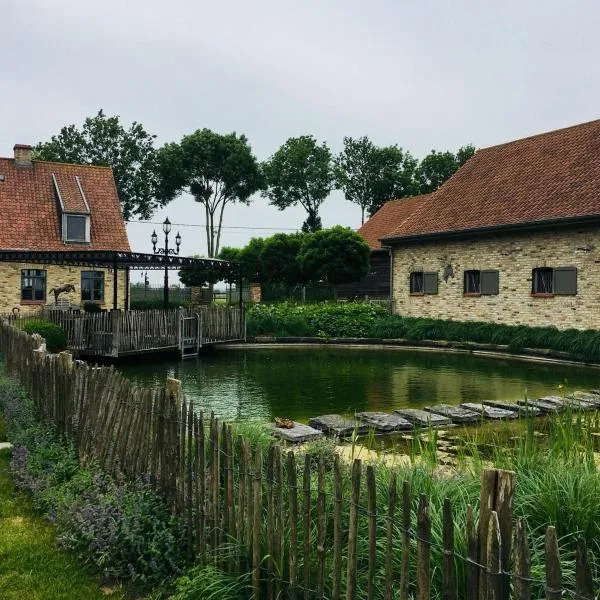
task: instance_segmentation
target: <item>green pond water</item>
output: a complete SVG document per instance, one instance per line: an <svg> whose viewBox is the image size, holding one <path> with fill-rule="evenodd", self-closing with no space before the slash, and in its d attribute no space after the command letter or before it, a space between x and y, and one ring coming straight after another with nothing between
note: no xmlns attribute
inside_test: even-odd
<svg viewBox="0 0 600 600"><path fill-rule="evenodd" d="M490 358L461 354L407 350L343 349L325 348L282 348L215 350L204 352L199 358L186 360L145 357L144 361L119 366L120 370L131 380L142 386L161 386L168 375L182 380L184 393L196 406L227 420L248 419L271 420L275 416L307 422L310 417L328 413L352 414L364 410L389 412L402 407L418 408L437 403L455 404L486 399L516 400L526 395L531 398L558 392L558 386L563 385L567 391L600 387L600 369Z"/></svg>

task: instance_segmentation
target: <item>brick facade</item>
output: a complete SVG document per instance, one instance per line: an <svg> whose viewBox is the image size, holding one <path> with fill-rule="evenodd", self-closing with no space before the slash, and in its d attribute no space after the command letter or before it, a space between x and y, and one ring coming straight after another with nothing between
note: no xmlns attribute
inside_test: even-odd
<svg viewBox="0 0 600 600"><path fill-rule="evenodd" d="M600 227L557 228L551 231L489 235L460 240L442 240L394 246L393 255L393 297L396 312L400 315L470 321L485 321L515 325L542 326L554 325L560 329L600 329ZM535 297L531 294L533 267L577 267L577 294L573 296ZM463 294L464 271L471 270L495 269L499 270L499 295L468 297ZM438 275L438 293L416 296L409 293L410 271L436 271ZM444 271L449 264L454 274L444 281Z"/></svg>
<svg viewBox="0 0 600 600"><path fill-rule="evenodd" d="M0 313L10 313L14 307L18 307L22 312L44 303L21 302L21 269L43 269L47 271L46 288L46 304L54 304L54 295L49 292L51 288L65 284L73 284L76 291L68 294L61 294L60 298L68 297L72 304L81 306L81 271L104 271L104 301L100 304L102 308L112 309L113 295L113 277L112 270L92 267L77 267L16 263L0 263ZM118 308L124 308L125 298L125 286L126 278L125 271L118 273Z"/></svg>

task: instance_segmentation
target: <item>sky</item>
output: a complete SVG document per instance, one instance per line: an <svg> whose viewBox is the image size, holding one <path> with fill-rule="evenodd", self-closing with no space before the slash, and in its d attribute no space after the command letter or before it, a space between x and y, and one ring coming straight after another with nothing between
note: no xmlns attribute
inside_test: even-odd
<svg viewBox="0 0 600 600"><path fill-rule="evenodd" d="M600 2L584 0L507 0L499 1L453 0L256 0L249 2L226 0L103 0L99 3L69 0L0 0L0 156L12 156L14 144L45 141L67 124L79 124L102 108L107 115L119 114L124 125L136 120L157 137L158 146L205 127L221 133L245 133L259 161L267 159L289 138L310 133L339 153L344 136L367 136L377 145L397 144L420 159L432 149L453 151L468 143L484 147L546 131L600 118ZM225 212L222 245L242 247L251 237L298 229L306 216L300 207L279 211L257 196L249 206L230 205ZM183 195L156 213L152 220L161 223L167 215L182 235L182 254L206 254L206 243L203 225L203 207ZM360 227L360 209L335 191L321 207L322 225ZM134 251L151 251L152 223L129 223L128 234Z"/></svg>

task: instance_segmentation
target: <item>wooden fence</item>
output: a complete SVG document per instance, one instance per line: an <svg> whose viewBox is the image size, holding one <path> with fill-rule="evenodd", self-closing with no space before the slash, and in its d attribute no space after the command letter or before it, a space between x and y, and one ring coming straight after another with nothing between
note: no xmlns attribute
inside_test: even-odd
<svg viewBox="0 0 600 600"><path fill-rule="evenodd" d="M101 313L85 313L56 310L42 310L42 316L62 327L67 335L67 347L76 353L92 356L120 356L180 348L182 331L189 335L193 330L181 329L181 320L192 315L199 315L201 326L193 329L194 336L198 330L200 334L199 346L210 343L245 339L245 317L242 309L230 307L206 307L193 311L178 309L161 309L142 311L113 311Z"/></svg>
<svg viewBox="0 0 600 600"><path fill-rule="evenodd" d="M481 600L526 600L539 596L557 600L566 594L582 600L594 599L595 590L585 541L578 540L574 590L563 587L556 531L548 527L545 542L545 577L533 578L525 522L512 518L515 473L490 469L483 472L478 516L469 506L465 523L456 523L449 500L443 503L443 531L440 540L432 535L430 503L424 494L414 499L408 481L399 486L394 474L384 486L373 465L364 466L356 459L349 468L337 458L329 466L321 456L316 465L310 455L300 456L273 443L266 449L237 434L235 429L211 416L207 419L183 398L177 380L168 380L164 390L136 389L113 368L98 368L73 360L69 354L49 355L36 349L40 342L0 321L0 348L10 375L19 379L34 401L39 417L55 424L60 433L73 440L83 464L95 460L107 471L132 477L145 476L158 488L171 510L184 522L184 543L190 560L214 563L233 574L251 572L253 599L300 598L354 599L431 598ZM466 554L457 551L466 541ZM456 544L458 534L463 544Z"/></svg>

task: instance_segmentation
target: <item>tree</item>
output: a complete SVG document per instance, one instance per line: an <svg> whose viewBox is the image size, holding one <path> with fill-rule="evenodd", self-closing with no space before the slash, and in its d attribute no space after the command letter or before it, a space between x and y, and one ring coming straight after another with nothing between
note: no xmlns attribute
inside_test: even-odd
<svg viewBox="0 0 600 600"><path fill-rule="evenodd" d="M134 122L126 129L121 125L119 116L107 117L101 108L96 116L86 118L80 130L73 124L62 128L59 134L51 137L50 141L38 143L34 150L35 159L43 160L107 166L112 168L119 197L121 202L123 218L127 221L136 215L147 220L162 203L155 199L156 183L156 152L154 148L154 140L156 136L148 134L140 123Z"/></svg>
<svg viewBox="0 0 600 600"><path fill-rule="evenodd" d="M308 278L313 281L322 280L334 285L355 281L360 279L368 273L370 261L370 247L360 235L348 228L338 226L330 229L320 231L306 237L298 256L299 264Z"/></svg>
<svg viewBox="0 0 600 600"><path fill-rule="evenodd" d="M163 202L168 202L184 191L189 191L197 202L205 206L207 253L209 257L216 257L219 252L223 216L226 205L237 202L249 204L253 194L263 188L263 177L257 161L245 136L234 133L223 135L204 129L183 137L180 144L174 143L167 144L158 151L158 162L160 178L159 187L159 196Z"/></svg>
<svg viewBox="0 0 600 600"><path fill-rule="evenodd" d="M263 281L284 284L289 291L297 285L305 282L302 270L298 261L298 255L306 236L311 234L288 234L278 233L264 240L264 244L260 256L263 272Z"/></svg>
<svg viewBox="0 0 600 600"><path fill-rule="evenodd" d="M211 287L219 281L236 282L236 277L237 269L217 263L210 263L199 266L195 265L186 265L182 266L178 273L180 279L183 284L189 287L203 287L207 285ZM205 258L196 255L195 258Z"/></svg>
<svg viewBox="0 0 600 600"><path fill-rule="evenodd" d="M251 238L248 244L240 250L238 260L240 261L243 278L251 282L261 282L263 279L263 269L261 257L265 242L264 238Z"/></svg>
<svg viewBox="0 0 600 600"><path fill-rule="evenodd" d="M386 201L413 195L419 191L414 178L417 160L397 146L377 147L366 137L356 139L344 137L344 149L337 157L335 163L335 174L338 187L344 191L346 200L356 203L361 207L361 223L364 224L365 210L372 216Z"/></svg>
<svg viewBox="0 0 600 600"><path fill-rule="evenodd" d="M430 193L436 190L456 172L475 152L475 148L471 144L460 148L457 152L456 155L449 151L443 152L437 152L434 150L420 162L417 172L420 194Z"/></svg>
<svg viewBox="0 0 600 600"><path fill-rule="evenodd" d="M324 142L320 146L313 136L303 136L288 139L263 166L268 188L263 192L263 196L269 199L271 204L282 210L298 203L307 211L307 218L302 227L303 231L308 232L320 230L322 225L319 215L319 208L334 187L333 162L331 152Z"/></svg>

